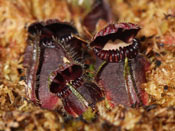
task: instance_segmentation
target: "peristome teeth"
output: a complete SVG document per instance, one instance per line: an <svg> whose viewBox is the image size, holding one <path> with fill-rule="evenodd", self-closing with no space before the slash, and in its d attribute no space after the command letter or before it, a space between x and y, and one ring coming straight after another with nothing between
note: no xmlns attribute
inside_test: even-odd
<svg viewBox="0 0 175 131"><path fill-rule="evenodd" d="M130 57L128 58L133 58L134 56L134 50L131 46L131 48L129 48Z"/></svg>
<svg viewBox="0 0 175 131"><path fill-rule="evenodd" d="M63 38L61 38L61 43L64 43L65 41L65 39Z"/></svg>
<svg viewBox="0 0 175 131"><path fill-rule="evenodd" d="M120 56L119 51L120 50L116 49L115 54L115 62L119 62L120 60Z"/></svg>
<svg viewBox="0 0 175 131"><path fill-rule="evenodd" d="M125 57L129 57L129 51L126 47L125 50Z"/></svg>
<svg viewBox="0 0 175 131"><path fill-rule="evenodd" d="M123 48L121 46L119 49L119 56L120 56L119 60L120 62L123 58L123 54L124 54L123 52Z"/></svg>
<svg viewBox="0 0 175 131"><path fill-rule="evenodd" d="M110 55L108 51L105 51L104 60L109 61L109 59Z"/></svg>
<svg viewBox="0 0 175 131"><path fill-rule="evenodd" d="M68 37L70 41L72 38L72 36L70 35Z"/></svg>
<svg viewBox="0 0 175 131"><path fill-rule="evenodd" d="M113 50L109 50L109 61L112 62L113 62Z"/></svg>
<svg viewBox="0 0 175 131"><path fill-rule="evenodd" d="M105 54L105 50L104 52L103 50L99 52L99 57L102 59L104 59Z"/></svg>

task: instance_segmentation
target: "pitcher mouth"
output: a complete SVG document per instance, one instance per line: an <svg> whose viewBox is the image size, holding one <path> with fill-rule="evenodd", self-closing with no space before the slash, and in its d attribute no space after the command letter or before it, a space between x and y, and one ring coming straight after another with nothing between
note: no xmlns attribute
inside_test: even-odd
<svg viewBox="0 0 175 131"><path fill-rule="evenodd" d="M50 89L51 93L54 93L58 95L58 97L65 97L69 95L71 91L70 90L68 84L69 86L69 84L75 88L77 88L81 86L83 82L83 77L82 79L83 71L83 70L81 66L79 65L74 64L70 66L61 71L57 71L54 73L55 75L52 80L50 84Z"/></svg>
<svg viewBox="0 0 175 131"><path fill-rule="evenodd" d="M139 44L136 39L133 39L132 43L126 44L121 43L119 46L113 46L113 44L110 45L108 46L107 43L103 48L98 47L94 47L93 49L95 53L100 59L105 60L109 62L118 62L123 61L126 57L130 59L132 59L136 57L138 53L139 45ZM107 46L109 47L107 48L105 48L105 46L107 47Z"/></svg>
<svg viewBox="0 0 175 131"><path fill-rule="evenodd" d="M94 39L90 44L90 45L93 49L95 53L100 59L105 60L109 62L119 62L123 60L127 57L128 58L130 59L135 58L138 53L139 45L138 41L135 38L136 35L140 28L136 25L128 23L122 23L118 24L111 24L107 26L107 27L103 29L95 35Z"/></svg>

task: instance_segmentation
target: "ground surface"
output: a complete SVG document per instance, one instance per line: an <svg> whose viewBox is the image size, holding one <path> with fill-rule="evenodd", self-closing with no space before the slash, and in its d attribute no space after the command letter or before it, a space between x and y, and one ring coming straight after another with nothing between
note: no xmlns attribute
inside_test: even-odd
<svg viewBox="0 0 175 131"><path fill-rule="evenodd" d="M139 24L142 28L137 37L141 40L142 46L142 52L148 59L151 63L151 70L147 74L147 80L148 82L143 85L144 90L149 94L149 102L150 106L143 108L136 109L132 108L127 109L121 106L116 107L112 109L108 106L107 102L103 101L97 105L97 113L94 115L90 110L85 113L82 118L75 119L65 116L59 112L54 112L42 109L34 105L25 99L25 83L23 79L24 72L22 67L23 55L26 44L27 35L26 28L32 22L40 20L45 20L51 18L55 18L66 21L74 21L77 28L81 31L80 18L76 16L80 15L78 8L71 8L72 12L65 1L55 0L0 0L0 130L71 130L129 130L175 130L175 53L175 0L124 0L110 0L111 8L116 17L116 22L131 22ZM88 2L84 2L82 6L88 10L90 7ZM71 1L76 5L76 0Z"/></svg>

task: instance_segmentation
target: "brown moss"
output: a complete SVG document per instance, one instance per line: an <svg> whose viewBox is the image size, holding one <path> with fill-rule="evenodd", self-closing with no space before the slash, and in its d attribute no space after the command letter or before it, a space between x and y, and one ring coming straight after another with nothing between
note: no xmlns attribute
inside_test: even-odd
<svg viewBox="0 0 175 131"><path fill-rule="evenodd" d="M81 118L75 119L68 117L62 109L60 108L59 112L53 112L39 108L25 99L25 86L24 81L20 81L23 71L22 62L24 49L26 45L26 40L27 36L25 27L34 21L52 18L57 18L61 20L69 21L72 19L78 23L77 27L81 28L79 19L76 14L72 15L67 6L66 2L62 0L18 0L14 1L8 0L0 0L0 79L0 130L10 130L14 129L25 130L75 130L79 129L84 130L112 130L116 129L127 130L175 130L175 83L175 59L174 55L175 47L174 39L175 23L174 17L175 13L174 7L175 1L171 0L166 1L162 0L157 1L145 0L140 1L134 0L126 1L128 0L111 0L112 4L111 4L113 11L119 20L120 21L137 23L142 26L141 32L139 33L138 38L146 37L142 42L143 47L142 52L146 54L151 62L151 69L147 75L147 83L145 83L143 87L150 96L150 104L157 104L157 106L152 105L148 107L135 109L131 108L126 108L122 106L118 106L112 109L108 105L105 100L97 105L97 112L94 119L91 121L86 121ZM159 64L155 64L158 59ZM76 16L76 18L72 18L72 16ZM22 73L18 71L22 69Z"/></svg>

